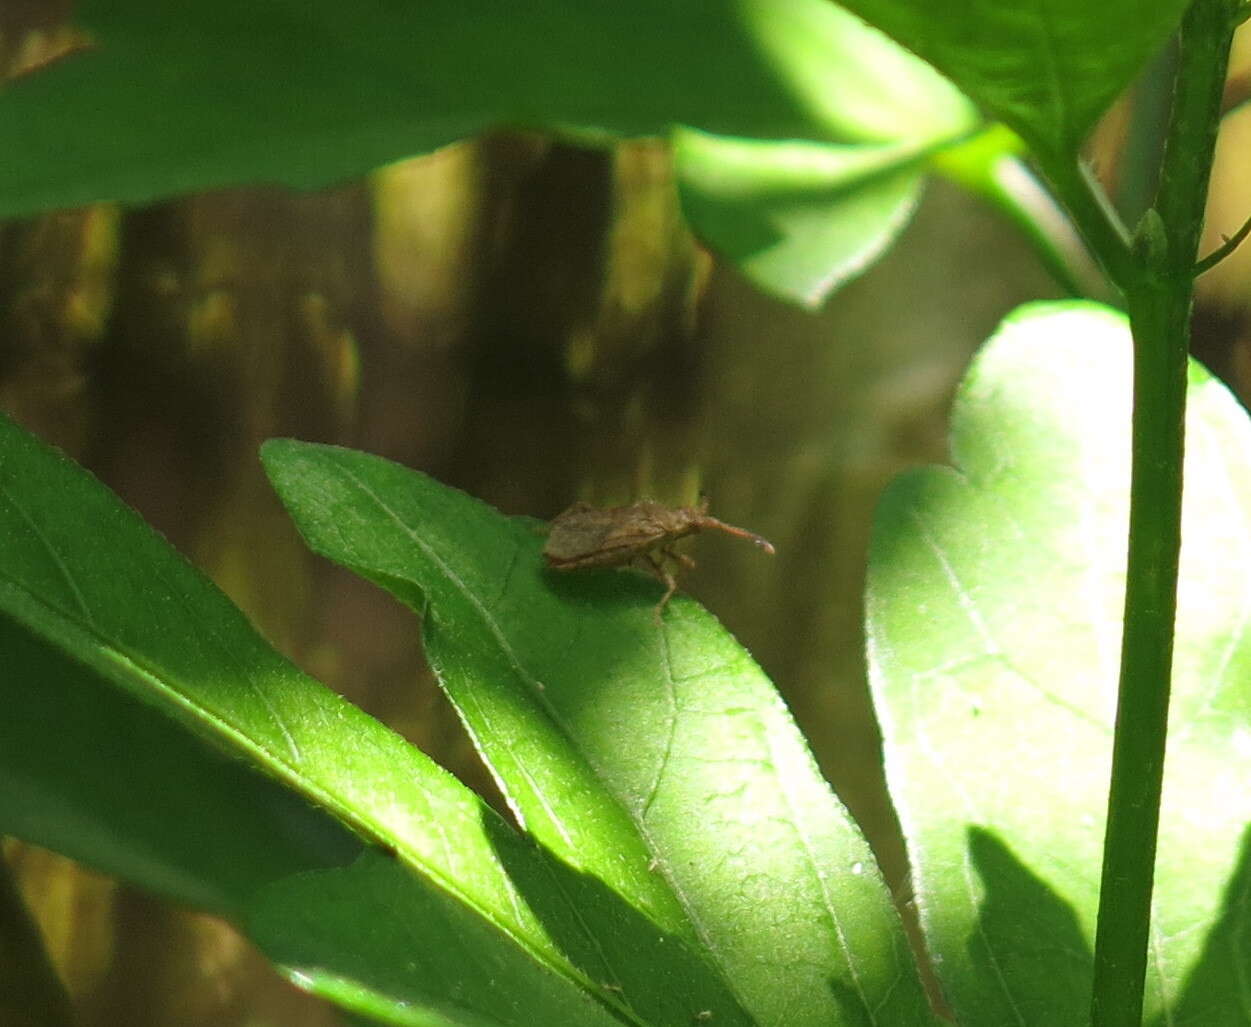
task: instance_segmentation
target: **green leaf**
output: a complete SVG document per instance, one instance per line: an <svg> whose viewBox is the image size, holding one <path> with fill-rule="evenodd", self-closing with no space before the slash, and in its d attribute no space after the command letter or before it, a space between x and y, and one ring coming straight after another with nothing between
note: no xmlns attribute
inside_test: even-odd
<svg viewBox="0 0 1251 1027"><path fill-rule="evenodd" d="M590 881L678 945L706 955L756 1022L789 1024L924 1024L930 1017L897 919L863 839L824 783L781 701L752 661L701 608L682 596L673 599L659 628L652 618L659 586L635 573L608 570L563 575L543 569L541 523L503 516L469 497L378 457L331 447L281 441L268 443L262 453L272 481L311 546L423 611L427 654L519 819L537 840L567 865L571 881ZM646 986L614 955L625 1002ZM718 1024L727 1014L703 1001L686 1006L711 1010Z"/></svg>
<svg viewBox="0 0 1251 1027"><path fill-rule="evenodd" d="M818 777L781 706L743 654L686 602L650 703L628 673L618 683L658 717L668 733L603 758L648 784L638 822L617 805L579 752L557 741L547 752L522 735L492 738L491 745L534 760L510 769L533 783L518 805L534 821L532 798L550 801L551 822L568 825L568 836L541 825L539 846L522 839L475 797L403 741L294 669L264 644L232 605L90 476L6 421L0 421L0 603L3 617L9 705L33 735L9 752L28 779L0 795L5 825L64 839L137 881L192 899L217 887L274 958L290 961L295 979L355 1011L396 1023L479 1022L682 1023L708 1011L720 1024L751 1023L738 996L754 1001L752 1015L769 1022L858 1022L869 1007L887 1023L915 1024L925 1009L896 920L864 845ZM389 851L354 867L256 885L291 866L199 881L202 863L238 852L214 839L196 819L195 773L154 780L183 752L221 792L210 801L226 811L263 793L234 786L230 761L206 759L186 727L322 805ZM469 633L467 653L438 639L449 619L476 617L482 596L464 588L484 566L510 575L493 557L522 534L536 563L539 537L458 494L372 458L350 455L447 509L427 527L452 540L477 519L493 527L468 561L454 543L444 551L454 571L429 620L433 654L448 680L459 679L454 663L503 673L504 690L480 695L477 710L505 729L526 725L509 664L496 636ZM571 684L627 670L621 648L651 628L651 597L639 604L639 581L609 575L609 599L627 600L609 648L583 654L550 680L567 725L581 703ZM547 626L562 632L595 624L517 563L512 577L521 590L487 587L491 601L506 605L541 597L563 613ZM118 755L119 740L140 745L134 768L112 785L89 780ZM153 803L167 838L127 805L121 784L134 784L133 806ZM100 747L81 772L61 765L69 745ZM36 695L60 674L68 680L48 697L83 706L71 715ZM287 445L270 451L299 465L323 451ZM593 792L573 795L559 773L566 768ZM113 805L91 820L82 810L99 794ZM142 849L155 835L160 852L146 868ZM717 642L693 647L681 639L691 632ZM530 715L556 709L532 697ZM101 747L92 730L118 731ZM266 809L251 834L264 836ZM337 523L352 538L351 516ZM308 477L312 494L327 482Z"/></svg>
<svg viewBox="0 0 1251 1027"><path fill-rule="evenodd" d="M591 989L573 989L567 980L537 961L487 921L385 857L368 851L356 865L346 869L306 874L275 883L255 903L248 927L270 956L289 967L294 983L356 1013L403 1027L531 1027L536 1024L605 1025L640 1022L614 1014L597 1002ZM699 1009L691 1009L686 1017L649 1022L685 1023Z"/></svg>
<svg viewBox="0 0 1251 1027"><path fill-rule="evenodd" d="M384 9L313 2L294 10L226 2L182 12L174 25L159 4L127 1L81 5L101 45L21 81L0 96L0 148L20 157L0 164L0 216L103 199L139 202L177 191L253 181L319 186L501 124L560 129L589 142L630 134L661 134L680 122L741 136L835 140L829 150L688 133L678 159L685 209L703 238L740 264L749 278L775 294L811 307L879 255L908 220L920 188L919 156L972 130L977 112L947 81L881 33L824 0L698 0L676 5L644 0L644 7L529 0L503 8L436 0Z"/></svg>
<svg viewBox="0 0 1251 1027"><path fill-rule="evenodd" d="M0 614L0 706L0 831L50 848L187 905L237 917L251 895L264 883L301 871L348 862L361 846L334 822L285 789L214 748L148 706L118 691L107 681Z"/></svg>
<svg viewBox="0 0 1251 1027"><path fill-rule="evenodd" d="M684 212L696 234L715 251L735 262L750 280L769 293L814 309L833 291L866 269L888 247L909 220L919 196L928 154L969 134L980 120L974 108L946 81L879 32L830 5L830 24L842 24L838 33L829 35L828 61L840 73L828 107L838 144L720 137L689 128L674 133L676 169Z"/></svg>
<svg viewBox="0 0 1251 1027"><path fill-rule="evenodd" d="M1011 127L1039 153L1055 160L1074 157L1091 127L1179 23L1189 0L1110 0L1095 6L1082 0L960 0L937 6L928 0L843 0L843 5L933 65L979 105Z"/></svg>
<svg viewBox="0 0 1251 1027"><path fill-rule="evenodd" d="M197 741L178 737L186 727L325 809L398 856L423 890L454 906L536 962L583 1006L602 988L570 963L567 951L587 965L603 955L585 920L616 915L620 904L595 910L545 855L510 829L479 798L394 733L303 674L268 646L229 600L87 473L0 416L0 615L4 706L14 714L4 731L31 735L8 740L1 766L15 774L0 787L0 830L57 846L140 884L240 916L258 884L282 872L330 863L318 838L282 841L291 806L234 810L272 796L229 760L212 760ZM669 960L697 1000L718 984L703 987L699 960L686 960L679 948ZM451 977L421 999L436 1009L457 998L473 982ZM636 931L620 933L646 957L664 940L652 929L650 950ZM273 856L245 851L250 843L266 844L267 825L279 850ZM238 855L250 862L242 869L216 869L213 862ZM197 788L203 783L212 823L201 823ZM241 839L215 837L210 828L240 829ZM63 766L79 745L83 767ZM657 988L670 979L650 966ZM392 957L407 964L417 955L398 951ZM129 765L125 746L139 745Z"/></svg>
<svg viewBox="0 0 1251 1027"><path fill-rule="evenodd" d="M909 846L922 925L949 1000L965 1025L1084 1023L1089 1003L1091 962L1118 667L1128 502L1131 341L1124 317L1092 303L1030 305L1010 317L980 355L961 388L952 421L952 467L908 473L892 485L882 501L872 545L868 597L871 682L883 728L888 778ZM1171 1023L1239 1024L1248 1016L1244 938L1251 927L1244 832L1251 817L1251 543L1251 424L1225 388L1193 364L1189 393L1184 529L1171 725L1156 881L1148 1002L1149 1016Z"/></svg>
<svg viewBox="0 0 1251 1027"><path fill-rule="evenodd" d="M332 0L258 4L235 0L171 6L149 0L87 0L77 6L97 45L6 86L0 101L0 217L103 200L141 202L173 193L246 182L272 182L304 187L324 185L499 125L564 129L584 139L664 133L678 123L720 133L769 138L878 139L885 118L890 139L910 129L920 135L968 116L965 103L918 62L881 43L867 49L865 27L824 0L643 0L627 5L600 0L571 4L555 0L424 0L420 3L339 3Z"/></svg>
<svg viewBox="0 0 1251 1027"><path fill-rule="evenodd" d="M866 269L890 244L909 220L919 197L923 176L914 148L907 146L833 146L799 142L775 143L722 138L686 130L675 134L675 156L683 211L697 235L714 250L736 263L748 278L766 291L809 308L819 307L832 290Z"/></svg>

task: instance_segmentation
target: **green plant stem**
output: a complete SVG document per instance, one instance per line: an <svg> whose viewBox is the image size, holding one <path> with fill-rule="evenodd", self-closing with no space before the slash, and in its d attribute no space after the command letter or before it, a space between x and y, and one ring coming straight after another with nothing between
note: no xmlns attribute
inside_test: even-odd
<svg viewBox="0 0 1251 1027"><path fill-rule="evenodd" d="M1180 302L1173 288L1141 286L1129 295L1129 311L1134 333L1133 458L1130 503L1128 564L1119 688L1095 954L1091 1022L1098 1027L1140 1027L1168 714L1180 531L1183 437L1189 301Z"/></svg>
<svg viewBox="0 0 1251 1027"><path fill-rule="evenodd" d="M1125 292L1134 338L1134 382L1129 543L1122 654L1095 953L1091 1018L1095 1027L1141 1027L1153 879L1166 742L1181 525L1183 433L1193 275L1220 112L1220 103L1232 35L1235 0L1194 0L1181 26L1177 83L1155 207L1163 227L1163 244L1135 248L1136 266L1123 278L1113 273Z"/></svg>
<svg viewBox="0 0 1251 1027"><path fill-rule="evenodd" d="M1031 243L1038 258L1059 285L1072 296L1098 298L1108 302L1117 302L1105 273L1092 256L1084 240L1079 237L1073 218L1065 211L1046 182L1020 156L1026 144L1000 124L981 131L958 146L943 148L929 157L930 167L965 189L979 195L1013 223ZM1129 244L1121 240L1122 249Z"/></svg>
<svg viewBox="0 0 1251 1027"><path fill-rule="evenodd" d="M1036 255L1058 284L1073 296L1095 298L1115 304L1119 299L1111 289L1105 276L1075 232L1073 224L1044 185L1017 158L1004 155L999 159L992 173L987 174L981 191L1033 244Z"/></svg>
<svg viewBox="0 0 1251 1027"><path fill-rule="evenodd" d="M1067 210L1093 256L1102 266L1109 279L1124 293L1127 283L1136 277L1129 235L1103 189L1084 164L1069 158L1038 155L1040 167L1058 199Z"/></svg>
<svg viewBox="0 0 1251 1027"><path fill-rule="evenodd" d="M1216 266L1233 253L1251 233L1251 218L1248 218L1237 231L1234 235L1225 238L1223 244L1196 264L1192 275L1196 278Z"/></svg>

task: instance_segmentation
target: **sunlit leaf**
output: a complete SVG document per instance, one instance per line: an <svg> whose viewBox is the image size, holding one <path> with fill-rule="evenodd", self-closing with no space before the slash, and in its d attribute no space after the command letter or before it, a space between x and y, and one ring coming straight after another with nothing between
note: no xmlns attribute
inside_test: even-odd
<svg viewBox="0 0 1251 1027"><path fill-rule="evenodd" d="M1124 318L1092 303L1027 306L1008 319L977 360L961 388L952 422L952 468L929 468L902 476L883 498L873 539L868 597L871 683L883 728L888 778L909 846L922 925L940 977L962 1024L1079 1023L1087 1016L1121 629L1128 499L1131 341ZM1245 837L1251 808L1251 460L1251 424L1225 388L1193 364L1189 392L1183 549L1172 706L1149 967L1148 1011L1163 1024L1238 1024L1247 1014L1245 937L1251 926L1246 897L1251 880Z"/></svg>
<svg viewBox="0 0 1251 1027"><path fill-rule="evenodd" d="M902 932L866 844L819 774L787 711L757 666L708 614L683 596L672 600L659 627L652 616L661 586L627 570L564 574L543 568L543 524L504 516L475 500L386 460L349 450L283 441L267 443L263 456L272 479L311 547L385 587L424 616L423 637L430 660L521 823L578 878L589 878L671 940L706 955L756 1022L806 1025L927 1023L928 1013ZM634 1008L647 988L621 938L605 936L606 969ZM701 1000L716 1024L735 1015ZM646 1022L680 1023L671 1013Z"/></svg>
<svg viewBox="0 0 1251 1027"><path fill-rule="evenodd" d="M891 243L915 210L924 172L914 148L894 146L825 146L809 143L771 143L720 138L688 130L677 134L675 155L684 212L696 233L716 252L734 262L750 280L770 292L808 307L818 307L833 289L865 270Z"/></svg>
<svg viewBox="0 0 1251 1027"><path fill-rule="evenodd" d="M558 865L508 827L485 803L403 739L301 672L268 646L232 604L102 485L77 466L0 416L0 678L6 716L0 787L0 830L55 847L144 887L242 919L260 886L280 876L345 860L353 848L335 840L306 803L312 801L395 855L408 878L405 892L416 907L441 906L462 923L476 922L482 953L531 969L539 1008L585 1008L587 1024L601 1021L600 984L571 964L600 958L601 946L587 922L617 912L618 906L578 909L578 882L560 882ZM474 981L456 977L411 983L404 1001L477 1008L463 997ZM241 759L295 793L284 797L237 763ZM271 917L265 921L278 940L291 932ZM432 929L425 944L445 946L447 936ZM686 975L696 1001L703 997L694 974ZM226 760L205 749L201 737L229 755ZM664 964L685 969L680 949ZM419 954L398 951L393 958L407 962Z"/></svg>
<svg viewBox="0 0 1251 1027"><path fill-rule="evenodd" d="M361 847L326 815L219 750L24 629L8 617L0 616L0 797L0 831L42 845L187 905L236 917L259 886L296 872L348 862Z"/></svg>
<svg viewBox="0 0 1251 1027"><path fill-rule="evenodd" d="M830 4L820 23L839 30L822 34L831 68L838 68L838 79L823 101L831 129L817 137L836 142L731 138L689 129L675 133L675 162L684 212L699 237L762 289L807 307L817 307L831 292L872 265L909 221L921 189L928 154L970 133L980 120L974 108L945 79L877 31ZM760 4L757 26L768 32L776 12Z"/></svg>

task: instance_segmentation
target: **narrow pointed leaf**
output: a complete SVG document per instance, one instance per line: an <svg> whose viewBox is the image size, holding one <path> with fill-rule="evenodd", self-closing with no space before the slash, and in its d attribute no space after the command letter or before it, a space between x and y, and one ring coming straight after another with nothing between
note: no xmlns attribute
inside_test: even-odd
<svg viewBox="0 0 1251 1027"><path fill-rule="evenodd" d="M250 911L249 930L270 956L286 966L296 984L363 1016L399 1027L531 1027L537 1023L589 1027L641 1023L680 1023L690 1017L669 1013L669 1018L644 1021L634 1018L611 991L575 987L461 903L427 885L392 858L368 851L353 867L289 877L264 889Z"/></svg>
<svg viewBox="0 0 1251 1027"><path fill-rule="evenodd" d="M601 942L588 932L587 920L623 918L619 904L591 906L581 882L561 880L561 868L501 821L479 798L394 733L303 674L268 646L227 598L85 471L0 416L0 667L0 691L13 717L3 732L31 732L7 745L0 767L13 775L0 786L0 830L69 850L79 858L177 898L243 916L258 886L280 874L330 863L319 838L299 838L300 803L274 804L232 760L242 759L397 855L414 881L406 892L417 909L436 903L462 922L475 922L483 959L536 967L535 1002L550 992L563 996L555 1008L586 1007L590 1024L602 1021L602 981L576 968L602 963ZM402 1000L442 1008L475 985L473 979L447 977L438 982L411 980ZM724 997L716 978L672 945L669 960L698 1001L709 988ZM354 944L323 939L321 954L338 957L350 970ZM395 951L392 965L376 968L388 980L423 953ZM265 817L273 817L274 854L240 852L247 844L266 845ZM241 836L220 838L200 819L200 784L215 827ZM82 768L60 766L69 742L82 743ZM207 739L233 759L213 759L187 731ZM448 945L447 933L433 930L421 936L430 948ZM242 857L251 863L245 870L214 867L215 861ZM55 699L84 704L57 715ZM638 930L626 937L649 957ZM662 989L667 980L652 960L652 975ZM347 973L333 958L321 970ZM285 934L272 917L265 921L278 938ZM362 893L362 911L379 899ZM93 729L114 734L92 740ZM652 930L652 947L665 941Z"/></svg>
<svg viewBox="0 0 1251 1027"><path fill-rule="evenodd" d="M380 458L342 449L279 440L266 445L263 455L272 480L312 547L387 588L423 615L428 656L521 822L574 873L594 881L669 937L706 954L756 1023L782 1024L925 1024L929 1015L895 914L863 840L827 787L775 692L749 657L693 601L676 597L659 628L652 618L659 586L628 571L563 575L545 570L540 555L545 527L538 522L505 517L471 498ZM626 1002L636 983L623 981Z"/></svg>
<svg viewBox="0 0 1251 1027"><path fill-rule="evenodd" d="M348 862L361 846L329 818L287 790L215 748L4 616L0 618L0 831L42 845L183 904L234 917L240 915L250 896L264 883L298 872Z"/></svg>
<svg viewBox="0 0 1251 1027"><path fill-rule="evenodd" d="M1092 303L1030 305L1010 317L978 358L961 388L952 419L952 468L930 468L905 475L890 487L881 504L872 545L868 598L871 684L883 726L888 778L908 842L923 928L948 997L964 1025L1084 1023L1089 1002L1091 961L1117 680L1128 502L1131 341L1124 317ZM1251 497L1251 424L1228 392L1197 365L1191 365L1179 613L1147 996L1150 1023L1231 1024L1247 1022L1246 937L1251 928L1245 834L1251 813Z"/></svg>

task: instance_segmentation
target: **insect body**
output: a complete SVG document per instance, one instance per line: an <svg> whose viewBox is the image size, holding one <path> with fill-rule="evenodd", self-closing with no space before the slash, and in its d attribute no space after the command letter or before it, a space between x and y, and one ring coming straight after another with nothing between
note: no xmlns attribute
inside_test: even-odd
<svg viewBox="0 0 1251 1027"><path fill-rule="evenodd" d="M668 559L689 570L695 564L690 558L671 549L673 543L685 536L707 529L714 529L751 541L772 555L774 548L767 540L753 533L724 523L708 515L706 498L696 507L669 508L651 501L616 508L598 508L579 501L555 518L543 552L548 566L557 570L623 566L642 559L667 589L655 611L657 619L677 587L675 575L666 567L664 560Z"/></svg>

